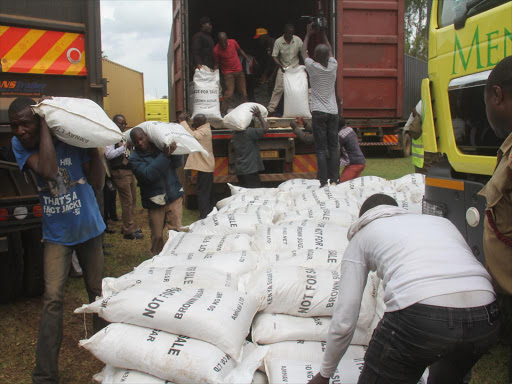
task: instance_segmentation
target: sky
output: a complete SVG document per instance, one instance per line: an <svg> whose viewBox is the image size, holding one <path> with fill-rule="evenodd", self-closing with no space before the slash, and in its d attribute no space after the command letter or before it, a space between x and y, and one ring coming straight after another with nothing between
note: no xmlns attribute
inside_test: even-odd
<svg viewBox="0 0 512 384"><path fill-rule="evenodd" d="M144 73L145 100L156 99L168 94L167 71L167 55L172 23L172 0L101 0L102 40L102 47L103 53L110 60Z"/></svg>

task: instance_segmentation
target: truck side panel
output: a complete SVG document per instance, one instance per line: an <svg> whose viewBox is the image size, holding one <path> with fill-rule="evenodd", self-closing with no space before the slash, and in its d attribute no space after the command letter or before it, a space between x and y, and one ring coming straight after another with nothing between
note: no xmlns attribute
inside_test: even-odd
<svg viewBox="0 0 512 384"><path fill-rule="evenodd" d="M402 85L403 73L404 5L402 0L382 1L354 0L349 1L337 0L337 59L339 63L337 89L338 95L343 101L343 113L346 118L401 118L403 92Z"/></svg>

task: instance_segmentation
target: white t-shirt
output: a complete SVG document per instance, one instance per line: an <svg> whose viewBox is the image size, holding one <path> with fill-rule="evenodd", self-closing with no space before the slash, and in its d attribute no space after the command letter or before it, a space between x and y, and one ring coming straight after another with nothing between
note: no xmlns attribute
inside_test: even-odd
<svg viewBox="0 0 512 384"><path fill-rule="evenodd" d="M331 114L338 114L338 110L335 93L335 87L338 63L332 56L329 59L327 68L310 58L306 58L305 61L306 70L309 76L311 88L311 110Z"/></svg>
<svg viewBox="0 0 512 384"><path fill-rule="evenodd" d="M477 261L463 237L457 229L449 220L435 216L411 214L401 208L386 206L379 206L365 213L349 230L349 238L353 236L345 252L341 266L340 292L334 310L321 371L322 376L329 377L334 373L352 338L356 325L367 277L369 271L376 271L384 286L384 298L387 313L403 309L420 302L445 295L469 292L489 292L490 302L494 301L494 293L490 276L482 265Z"/></svg>

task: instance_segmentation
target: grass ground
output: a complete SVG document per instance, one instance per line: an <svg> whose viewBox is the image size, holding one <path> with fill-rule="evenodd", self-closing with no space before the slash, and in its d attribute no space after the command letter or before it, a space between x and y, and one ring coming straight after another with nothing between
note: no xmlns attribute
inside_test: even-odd
<svg viewBox="0 0 512 384"><path fill-rule="evenodd" d="M0 362L0 384L30 384L30 374L33 367L40 311L42 306L41 298L26 299L22 298L13 303L0 306L0 348L2 355ZM64 335L59 364L62 384L90 383L92 375L100 371L104 365L86 351L78 347L79 340L85 338L84 317L72 313L74 309L87 302L87 298L82 279L69 279L66 287L64 317ZM120 233L120 222L114 223L110 226L117 231L114 235L106 235L105 242L114 246L106 250L110 253L105 256L105 276L117 277L132 270L136 266L149 257L150 240L146 211L140 208L140 201L136 216L136 224L143 229L145 236L144 240L125 241ZM473 372L473 384L506 384L507 360L507 350L503 345L499 345L480 360ZM375 175L390 179L394 179L414 171L409 158L383 158L370 156L364 175ZM183 224L188 225L198 219L198 211L183 210ZM91 319L88 315L85 323L89 336L92 331Z"/></svg>

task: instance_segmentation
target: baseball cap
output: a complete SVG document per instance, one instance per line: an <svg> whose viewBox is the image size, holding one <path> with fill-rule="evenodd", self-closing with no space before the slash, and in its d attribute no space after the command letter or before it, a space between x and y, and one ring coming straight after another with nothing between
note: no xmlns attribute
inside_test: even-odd
<svg viewBox="0 0 512 384"><path fill-rule="evenodd" d="M268 31L264 28L258 28L256 29L256 33L253 38L254 39L258 39L260 36L268 34Z"/></svg>

